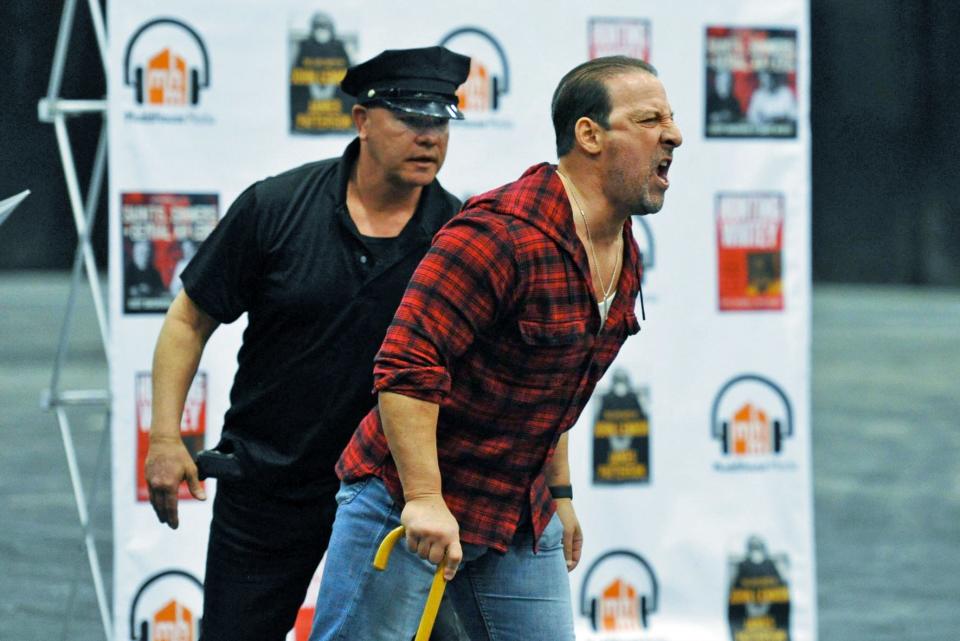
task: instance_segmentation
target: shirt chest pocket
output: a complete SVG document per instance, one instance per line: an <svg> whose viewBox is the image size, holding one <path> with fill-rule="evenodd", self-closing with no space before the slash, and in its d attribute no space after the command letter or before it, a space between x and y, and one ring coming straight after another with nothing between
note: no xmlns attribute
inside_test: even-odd
<svg viewBox="0 0 960 641"><path fill-rule="evenodd" d="M588 359L593 342L593 337L590 333L587 319L560 321L552 321L521 319L518 323L519 335L522 342L522 352L517 355L516 368L524 371L533 385L554 385L558 374L575 385L580 373Z"/></svg>
<svg viewBox="0 0 960 641"><path fill-rule="evenodd" d="M574 346L581 342L586 346L588 334L588 320L550 321L520 319L519 328L521 339L526 345L535 346Z"/></svg>

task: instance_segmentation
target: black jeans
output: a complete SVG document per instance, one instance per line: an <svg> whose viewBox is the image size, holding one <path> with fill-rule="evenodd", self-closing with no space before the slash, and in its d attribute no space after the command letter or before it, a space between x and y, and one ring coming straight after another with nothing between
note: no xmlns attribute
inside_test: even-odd
<svg viewBox="0 0 960 641"><path fill-rule="evenodd" d="M249 485L220 482L214 502L204 582L204 608L201 632L201 641L283 641L292 628L312 577L327 547L336 509L336 488L313 500L291 501L259 493Z"/></svg>
<svg viewBox="0 0 960 641"><path fill-rule="evenodd" d="M209 538L204 585L204 609L201 626L200 641L283 641L292 628L312 577L328 545L337 506L335 497L338 487L313 500L291 501L260 493L247 484L221 482L217 489ZM443 599L430 641L469 641L452 606Z"/></svg>

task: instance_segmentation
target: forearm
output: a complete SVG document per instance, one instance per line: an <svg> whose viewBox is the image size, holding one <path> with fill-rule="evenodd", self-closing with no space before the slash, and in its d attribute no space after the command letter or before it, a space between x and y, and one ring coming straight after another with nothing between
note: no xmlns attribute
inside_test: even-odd
<svg viewBox="0 0 960 641"><path fill-rule="evenodd" d="M437 454L436 431L439 408L437 404L385 391L379 394L379 409L385 435L403 487L405 500L441 495L441 480Z"/></svg>
<svg viewBox="0 0 960 641"><path fill-rule="evenodd" d="M181 418L186 397L197 370L206 342L216 326L216 322L201 311L181 292L171 305L161 330L154 353L152 371L151 440L179 440Z"/></svg>
<svg viewBox="0 0 960 641"><path fill-rule="evenodd" d="M545 478L549 486L570 485L571 482L568 453L568 440L569 432L565 432L561 436L551 458L547 463L545 467Z"/></svg>

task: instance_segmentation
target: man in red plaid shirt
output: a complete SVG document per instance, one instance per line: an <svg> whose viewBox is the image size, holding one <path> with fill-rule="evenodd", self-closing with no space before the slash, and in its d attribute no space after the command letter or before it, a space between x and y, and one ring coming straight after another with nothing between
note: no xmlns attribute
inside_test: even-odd
<svg viewBox="0 0 960 641"><path fill-rule="evenodd" d="M641 60L611 56L584 63L566 74L555 91L552 106L559 165L537 164L515 182L468 200L460 214L441 230L414 275L376 359L374 374L380 404L363 419L336 468L343 484L319 597L311 641L393 641L413 636L434 568L443 562L448 593L473 641L571 641L574 637L567 572L578 564L582 542L580 527L572 505L566 436L625 339L640 329L635 313L642 264L630 228L630 215L658 212L662 207L674 150L683 142L656 70ZM395 549L388 572L377 572L369 566L381 538L400 523L406 527L406 549Z"/></svg>

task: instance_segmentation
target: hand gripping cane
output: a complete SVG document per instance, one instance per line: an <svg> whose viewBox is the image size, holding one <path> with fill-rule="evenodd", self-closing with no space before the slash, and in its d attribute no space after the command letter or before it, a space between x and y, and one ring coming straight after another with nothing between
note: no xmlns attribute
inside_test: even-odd
<svg viewBox="0 0 960 641"><path fill-rule="evenodd" d="M414 641L428 641L435 621L446 584L443 574L444 565L442 560L434 576ZM399 526L386 535L377 550L373 564L376 569L381 571L386 569L389 556L397 540L405 535L405 530L403 526Z"/></svg>

